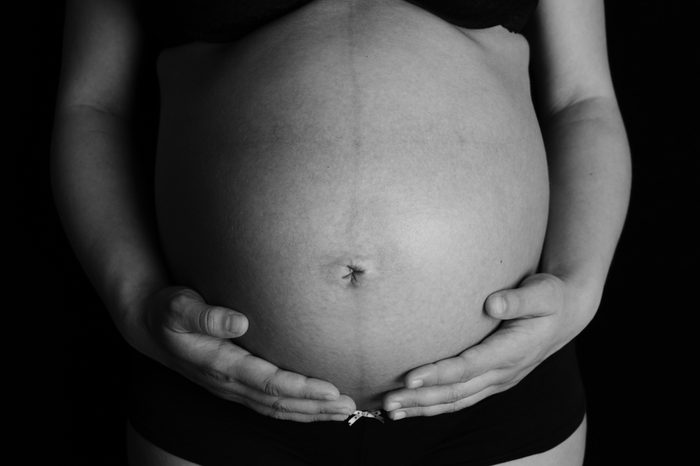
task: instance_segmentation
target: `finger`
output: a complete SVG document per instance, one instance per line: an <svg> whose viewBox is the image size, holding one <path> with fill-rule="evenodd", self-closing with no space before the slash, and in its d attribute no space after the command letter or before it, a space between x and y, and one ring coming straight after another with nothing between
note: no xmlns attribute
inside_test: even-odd
<svg viewBox="0 0 700 466"><path fill-rule="evenodd" d="M198 333L220 338L234 338L242 335L248 330L248 320L243 314L220 306L212 306L208 304L196 293L190 290L189 292L182 292L172 299L167 324L173 331Z"/></svg>
<svg viewBox="0 0 700 466"><path fill-rule="evenodd" d="M225 385L218 385L212 390L220 397L240 402L250 402L259 405L259 409L265 411L266 415L270 415L271 410L283 413L294 413L306 415L329 414L342 414L348 416L355 411L356 406L353 400L346 395L342 395L335 401L326 401L296 398L275 397L236 382Z"/></svg>
<svg viewBox="0 0 700 466"><path fill-rule="evenodd" d="M498 369L498 358L494 354L489 352L490 345L486 348L481 347L488 339L465 351L456 357L445 359L419 367L408 372L404 378L406 388L412 388L459 383L479 376L492 369Z"/></svg>
<svg viewBox="0 0 700 466"><path fill-rule="evenodd" d="M216 387L220 391L225 391L228 384L238 382L260 392L273 396L322 400L338 400L340 394L337 388L329 382L282 370L268 361L254 356L244 349L226 340L217 339L204 335L192 333L172 333L167 340L167 347L173 355L173 365L177 365L179 372L201 385Z"/></svg>
<svg viewBox="0 0 700 466"><path fill-rule="evenodd" d="M340 394L337 388L329 382L284 370L265 360L255 356L235 345L228 343L220 348L214 366L217 372L223 374L230 380L235 380L261 392L276 397L303 398L325 400L337 400Z"/></svg>
<svg viewBox="0 0 700 466"><path fill-rule="evenodd" d="M532 352L530 348L539 344L539 338L533 341L531 328L535 326L540 319L504 321L498 329L479 343L466 350L456 357L446 359L417 368L407 373L404 380L407 388L450 384L464 382L492 370L512 368L521 365Z"/></svg>
<svg viewBox="0 0 700 466"><path fill-rule="evenodd" d="M384 400L383 406L386 411L393 411L406 408L415 407L426 407L445 404L454 403L471 396L482 391L491 385L497 385L502 384L510 380L510 374L506 371L490 371L478 377L476 377L466 382L446 385L439 385L411 390L398 390L387 395Z"/></svg>
<svg viewBox="0 0 700 466"><path fill-rule="evenodd" d="M348 415L356 409L354 401L346 395L333 395L333 400L276 397L241 382L231 375L217 368L208 354L218 355L219 352L227 352L233 360L241 358L243 354L250 354L241 348L228 342L197 334L180 334L179 338L191 340L184 346L196 349L182 356L176 355L173 368L196 384L205 388L219 397L241 403L254 402L261 406L258 411L263 410L262 406L266 406L266 410L272 409L285 412L314 415L319 414L343 414Z"/></svg>
<svg viewBox="0 0 700 466"><path fill-rule="evenodd" d="M347 417L356 410L356 406L353 400L346 395L341 395L337 401L322 401L306 399L288 398L274 398L263 403L275 411L285 413L293 413L313 415L322 414L341 414Z"/></svg>
<svg viewBox="0 0 700 466"><path fill-rule="evenodd" d="M389 414L389 417L394 420L399 420L404 418L420 416L433 416L448 413L453 413L465 408L472 406L486 398L494 394L498 393L507 389L507 386L500 386L490 385L483 390L471 396L458 401L454 403L441 404L432 406L408 408L395 411Z"/></svg>
<svg viewBox="0 0 700 466"><path fill-rule="evenodd" d="M499 291L492 294L487 298L484 306L486 313L495 318L502 319L510 319L543 316L553 314L563 307L563 281L553 275L544 273L539 274L531 275L521 282L518 288Z"/></svg>
<svg viewBox="0 0 700 466"><path fill-rule="evenodd" d="M323 412L307 413L290 410L281 405L275 406L271 406L251 400L242 400L241 403L260 414L276 419L283 420L287 420L299 422L305 422L332 421L341 422L347 419L349 415L342 412Z"/></svg>

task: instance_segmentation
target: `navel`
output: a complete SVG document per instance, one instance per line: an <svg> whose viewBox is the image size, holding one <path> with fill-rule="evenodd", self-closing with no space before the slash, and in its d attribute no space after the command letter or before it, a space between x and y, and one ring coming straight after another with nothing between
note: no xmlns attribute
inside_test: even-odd
<svg viewBox="0 0 700 466"><path fill-rule="evenodd" d="M366 272L362 267L355 265L345 265L349 272L341 277L346 280L348 280L349 285L357 286L359 283L359 278Z"/></svg>
<svg viewBox="0 0 700 466"><path fill-rule="evenodd" d="M339 253L334 255L335 257L322 261L321 266L319 270L322 275L325 282L335 287L339 287L345 289L356 289L368 287L370 284L374 285L378 279L381 279L380 268L380 263L375 253L359 253L347 254Z"/></svg>

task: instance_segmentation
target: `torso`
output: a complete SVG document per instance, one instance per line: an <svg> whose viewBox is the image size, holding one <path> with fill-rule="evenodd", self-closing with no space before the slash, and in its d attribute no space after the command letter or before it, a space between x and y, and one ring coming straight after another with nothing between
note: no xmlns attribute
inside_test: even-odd
<svg viewBox="0 0 700 466"><path fill-rule="evenodd" d="M330 381L356 401L359 410L379 408L381 394L401 386L401 377L412 368L456 354L484 338L498 323L483 313L483 302L492 291L513 286L536 268L544 239L548 205L548 185L544 147L529 93L528 46L524 38L501 27L478 30L461 29L401 0L317 0L231 44L196 43L165 50L158 61L162 103L156 179L158 220L164 249L175 279L200 291L207 301L235 309L249 316L249 332L235 342L283 368Z"/></svg>

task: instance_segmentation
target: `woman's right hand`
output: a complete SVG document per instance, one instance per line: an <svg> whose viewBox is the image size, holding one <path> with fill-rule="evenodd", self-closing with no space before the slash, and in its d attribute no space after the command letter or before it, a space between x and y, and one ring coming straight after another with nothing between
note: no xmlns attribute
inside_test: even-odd
<svg viewBox="0 0 700 466"><path fill-rule="evenodd" d="M261 414L275 418L302 422L325 421L330 420L343 421L356 409L354 401L346 395L341 395L336 387L328 382L281 369L232 343L229 339L239 337L247 331L249 321L243 314L223 307L208 305L198 293L186 287L167 287L142 300L139 310L144 319L151 350L145 353L221 398L243 404Z"/></svg>

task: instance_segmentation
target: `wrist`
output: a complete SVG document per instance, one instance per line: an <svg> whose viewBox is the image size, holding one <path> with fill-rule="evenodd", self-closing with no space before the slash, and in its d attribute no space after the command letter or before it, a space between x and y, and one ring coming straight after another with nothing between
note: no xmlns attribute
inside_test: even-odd
<svg viewBox="0 0 700 466"><path fill-rule="evenodd" d="M143 353L149 353L145 349L150 339L146 314L149 308L148 301L159 291L169 286L168 282L160 276L142 277L141 279L131 276L119 281L112 287L113 293L112 297L109 301L113 304L111 315L116 326L122 336L127 342L131 346Z"/></svg>
<svg viewBox="0 0 700 466"><path fill-rule="evenodd" d="M572 316L575 322L574 326L576 334L583 330L590 322L594 317L600 305L602 299L605 277L598 273L580 271L577 273L572 273L557 276L566 283L567 291L566 296L567 302L567 306L574 310Z"/></svg>
<svg viewBox="0 0 700 466"><path fill-rule="evenodd" d="M569 328L576 334L583 330L594 317L601 303L607 270L599 267L591 261L565 264L552 261L543 261L540 265L540 272L553 275L563 282L565 289L565 307L571 311L566 313L570 324Z"/></svg>

